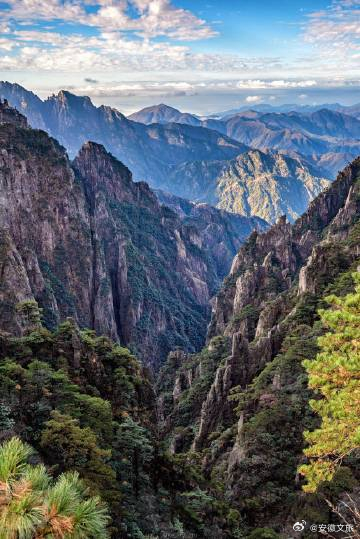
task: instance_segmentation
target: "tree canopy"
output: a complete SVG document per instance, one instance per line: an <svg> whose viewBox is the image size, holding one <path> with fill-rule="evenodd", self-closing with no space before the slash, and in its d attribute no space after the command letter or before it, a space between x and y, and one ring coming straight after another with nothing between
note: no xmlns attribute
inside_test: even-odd
<svg viewBox="0 0 360 539"><path fill-rule="evenodd" d="M28 462L34 451L29 445L24 443L16 436L0 445L0 539L31 539L35 538L70 539L108 539L107 527L109 520L107 509L98 496L91 496L76 472L68 472L60 475L55 482L42 464L32 465Z"/></svg>
<svg viewBox="0 0 360 539"><path fill-rule="evenodd" d="M307 483L304 487L305 492L315 492L322 482L331 480L344 458L355 454L360 448L360 273L354 273L353 278L355 282L355 292L342 297L332 295L327 297L326 301L330 304L329 308L320 311L321 322L328 331L318 339L320 350L315 360L307 360L303 362L309 377L309 386L322 396L310 401L311 408L321 417L321 424L319 428L311 432L305 432L305 438L309 445L304 451L309 460L307 464L302 465L298 470L305 476Z"/></svg>

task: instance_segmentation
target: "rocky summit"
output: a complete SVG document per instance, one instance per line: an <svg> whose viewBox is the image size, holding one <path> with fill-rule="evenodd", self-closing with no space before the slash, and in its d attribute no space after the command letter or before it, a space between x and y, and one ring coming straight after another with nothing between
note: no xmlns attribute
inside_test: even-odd
<svg viewBox="0 0 360 539"><path fill-rule="evenodd" d="M275 223L278 218L285 214L289 220L293 221L303 213L315 196L330 184L330 180L323 176L321 170L304 159L296 156L291 157L281 152L263 152L259 150L251 150L241 154L235 158L227 161L202 161L185 163L172 169L168 181L168 189L179 196L214 205L218 208L242 215L259 217L270 223Z"/></svg>

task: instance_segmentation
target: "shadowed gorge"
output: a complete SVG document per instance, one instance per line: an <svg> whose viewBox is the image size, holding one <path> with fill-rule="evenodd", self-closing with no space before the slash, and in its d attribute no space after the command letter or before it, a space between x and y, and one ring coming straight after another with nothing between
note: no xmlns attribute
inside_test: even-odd
<svg viewBox="0 0 360 539"><path fill-rule="evenodd" d="M8 115L0 126L2 150L2 201L1 220L3 243L3 270L6 274L2 286L3 305L1 318L4 329L21 331L15 308L16 301L35 298L44 310L44 321L50 329L67 316L72 316L81 325L106 334L137 351L148 364L156 365L177 345L191 351L199 350L204 340L209 313L208 303L228 269L239 242L235 237L243 230L243 239L255 228L264 228L267 224L260 220L242 218L230 232L226 260L216 262L210 257L209 244L201 228L197 228L196 218L183 221L166 206L161 206L146 183L133 183L130 171L106 151L103 146L90 142L84 145L72 164L68 159L63 148L43 132L27 128L25 118L5 105L3 109ZM221 230L226 228L227 214L214 209L210 217L221 233L211 248L221 250L222 238Z"/></svg>

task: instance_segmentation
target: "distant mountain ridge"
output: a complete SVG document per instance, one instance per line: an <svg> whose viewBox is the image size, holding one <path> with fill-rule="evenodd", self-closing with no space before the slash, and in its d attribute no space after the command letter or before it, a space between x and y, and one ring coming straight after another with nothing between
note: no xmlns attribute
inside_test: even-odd
<svg viewBox="0 0 360 539"><path fill-rule="evenodd" d="M276 107L260 105L251 109L244 107L217 116L200 119L194 115L185 114L173 108L162 105L150 107L130 116L145 124L153 122L161 116L161 122L165 123L168 117L180 123L195 123L209 129L213 129L249 146L261 150L275 150L300 153L323 169L323 175L334 178L339 170L360 153L360 105L345 107L337 104L332 106L304 107L288 105Z"/></svg>
<svg viewBox="0 0 360 539"><path fill-rule="evenodd" d="M0 94L21 111L25 111L32 126L44 129L67 149L70 157L74 157L85 142L89 140L99 143L133 171L135 179L147 181L151 187L164 190L178 196L224 208L232 212L243 212L248 216L255 215L272 223L283 211L291 221L305 210L311 200L326 184L326 178L332 177L324 171L341 165L360 145L360 141L350 137L360 135L360 121L352 117L329 111L319 111L310 115L290 114L263 114L252 112L234 116L223 122L209 119L201 120L195 116L181 113L173 108L162 105L145 109L146 120L162 122L146 124L132 121L115 109L107 106L96 107L88 97L74 95L64 90L43 101L19 86L0 82ZM254 166L243 174L244 163L252 161L255 154L260 167ZM277 166L263 166L271 158L284 168L284 173L277 171ZM342 146L339 152L339 139L335 136L342 137ZM250 187L239 187L245 180ZM281 197L286 197L286 203L281 201ZM266 157L270 150L273 157ZM255 205L252 197L258 198ZM256 195L252 190L256 184ZM233 167L234 159L238 164Z"/></svg>
<svg viewBox="0 0 360 539"><path fill-rule="evenodd" d="M348 106L337 103L326 103L317 105L297 104L296 103L290 104L274 105L263 103L251 105L251 110L264 113L271 112L295 112L306 113L313 112L325 108L329 110L341 112L357 117L360 116L360 103ZM244 105L238 108L227 110L209 115L210 118L222 118L249 110L249 105Z"/></svg>
<svg viewBox="0 0 360 539"><path fill-rule="evenodd" d="M170 166L195 159L229 159L248 149L245 145L213 130L179 123L162 125L156 124L148 126L129 120L117 110L107 106L95 107L88 97L77 96L66 91L60 91L43 102L32 93L19 86L8 83L0 83L0 97L8 99L10 104L26 115L32 127L44 129L66 147L70 157L74 157L84 143L89 139L101 144L131 169L136 179L148 181L154 187L163 188L163 180L167 178Z"/></svg>

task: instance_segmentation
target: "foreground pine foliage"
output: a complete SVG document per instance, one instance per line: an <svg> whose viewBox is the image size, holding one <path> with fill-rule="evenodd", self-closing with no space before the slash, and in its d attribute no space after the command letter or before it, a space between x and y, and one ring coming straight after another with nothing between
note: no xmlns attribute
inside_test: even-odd
<svg viewBox="0 0 360 539"><path fill-rule="evenodd" d="M40 539L48 537L55 539L106 539L108 535L106 530L109 519L106 507L97 496L90 497L77 472L68 472L60 475L56 481L51 478L43 465L32 465L28 463L33 453L31 446L22 442L19 438L14 437L0 446L0 539Z"/></svg>
<svg viewBox="0 0 360 539"><path fill-rule="evenodd" d="M306 477L307 483L304 487L305 492L315 492L322 482L331 480L344 458L355 454L360 448L360 274L356 273L352 275L356 284L355 292L348 294L344 297L330 296L325 299L332 305L329 309L320 311L321 320L324 327L330 330L317 340L321 350L314 361L307 360L303 363L308 373L310 387L323 395L321 399L309 401L312 408L321 417L322 421L320 428L312 432L305 432L306 441L311 445L303 451L311 462L300 467L299 471Z"/></svg>

